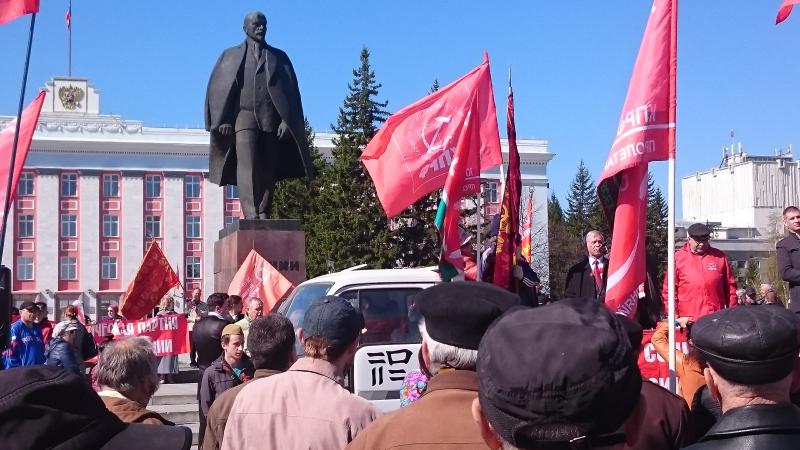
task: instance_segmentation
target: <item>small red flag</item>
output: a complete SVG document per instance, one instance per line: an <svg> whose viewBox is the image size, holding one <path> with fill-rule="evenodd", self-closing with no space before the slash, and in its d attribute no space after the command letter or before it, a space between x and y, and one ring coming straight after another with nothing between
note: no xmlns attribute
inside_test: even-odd
<svg viewBox="0 0 800 450"><path fill-rule="evenodd" d="M12 203L14 199L20 175L22 170L37 126L38 120L45 97L45 91L41 91L37 97L23 110L14 167L12 172L10 162L17 120L15 119L7 123L4 127L0 128L0 208L4 207L6 199L6 188L10 173L12 177L11 190L8 194ZM2 228L6 222L3 216Z"/></svg>
<svg viewBox="0 0 800 450"><path fill-rule="evenodd" d="M0 0L0 25L7 23L23 15L35 13L39 12L39 0Z"/></svg>
<svg viewBox="0 0 800 450"><path fill-rule="evenodd" d="M783 0L776 17L776 25L779 24L788 18L792 11L795 4L800 4L800 0Z"/></svg>
<svg viewBox="0 0 800 450"><path fill-rule="evenodd" d="M65 17L67 29L71 31L71 2L68 10L65 15Z"/></svg>
<svg viewBox="0 0 800 450"><path fill-rule="evenodd" d="M513 92L509 80L509 93L507 103L507 126L509 153L509 160L501 208L500 220L496 244L494 271L492 281L495 285L508 289L512 286L511 279L513 268L516 264L516 254L517 244L516 240L519 234L519 207L521 191L520 160L516 142L515 120L514 111Z"/></svg>
<svg viewBox="0 0 800 450"><path fill-rule="evenodd" d="M242 264L229 285L228 295L237 295L246 301L252 298L258 298L262 300L266 311L272 311L276 309L284 298L294 287L291 282L287 279L256 251L252 249Z"/></svg>
<svg viewBox="0 0 800 450"><path fill-rule="evenodd" d="M638 286L645 281L646 273L645 253L647 198L647 166L649 161L670 159L675 157L676 83L677 57L677 5L675 0L655 0L642 41L621 115L616 137L598 185L598 194L605 189L608 181L619 183L613 222L613 243L611 247L605 303L613 312L634 317L638 300ZM611 212L606 210L606 219L610 218Z"/></svg>
<svg viewBox="0 0 800 450"><path fill-rule="evenodd" d="M423 196L443 187L454 164L459 147L464 146L465 153L474 156L465 168L468 172L467 177L477 183L480 171L492 168L502 163L495 105L487 56L482 64L455 82L402 109L391 116L368 144L361 157L375 185L378 196L388 217L393 217ZM459 141L470 113L470 123L477 126L476 133L478 137L473 139L470 131L466 145Z"/></svg>
<svg viewBox="0 0 800 450"><path fill-rule="evenodd" d="M157 243L153 241L145 255L141 264L133 280L127 288L120 310L121 315L130 320L137 320L142 318L156 306L164 295L173 287L179 284L179 279Z"/></svg>
<svg viewBox="0 0 800 450"><path fill-rule="evenodd" d="M527 210L524 216L521 237L521 251L522 255L526 260L527 262L532 263L532 231L533 209L533 193L531 193L528 198Z"/></svg>

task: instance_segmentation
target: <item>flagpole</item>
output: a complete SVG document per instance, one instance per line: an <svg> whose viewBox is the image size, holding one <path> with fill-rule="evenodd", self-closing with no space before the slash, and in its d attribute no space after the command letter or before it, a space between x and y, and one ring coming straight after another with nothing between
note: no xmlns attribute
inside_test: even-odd
<svg viewBox="0 0 800 450"><path fill-rule="evenodd" d="M71 77L72 75L72 60L71 56L72 50L72 31L71 24L72 18L71 14L72 6L72 0L69 0L69 8L68 13L69 17L68 22L68 76Z"/></svg>
<svg viewBox="0 0 800 450"><path fill-rule="evenodd" d="M482 281L482 271L483 267L482 260L482 252L483 254L482 245L482 219L483 221L482 208L483 204L482 200L484 192L483 184L481 181L480 186L480 191L477 197L477 209L476 213L477 221L476 229L477 257L477 268L476 281Z"/></svg>
<svg viewBox="0 0 800 450"><path fill-rule="evenodd" d="M672 60L670 66L671 99L669 123L673 128L670 134L671 140L670 144L671 152L668 162L668 264L667 272L668 282L668 335L669 351L668 355L669 377L669 388L673 393L677 393L676 370L675 326L676 322L675 311L675 156L676 150L677 96L676 89L677 67L677 8L678 0L673 0L671 7L671 28L670 51Z"/></svg>
<svg viewBox="0 0 800 450"><path fill-rule="evenodd" d="M27 81L34 29L35 25L36 13L32 13L31 17L28 42L22 81L14 136L10 161L4 209L2 228L2 232L0 232L0 262L2 259L6 234L8 216L11 204L11 195L13 179L13 175L15 171L15 163L17 151L25 93Z"/></svg>

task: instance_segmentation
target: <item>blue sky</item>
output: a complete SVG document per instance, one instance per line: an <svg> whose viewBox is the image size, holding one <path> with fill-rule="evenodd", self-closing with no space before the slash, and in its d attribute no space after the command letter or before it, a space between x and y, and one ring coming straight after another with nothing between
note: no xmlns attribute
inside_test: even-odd
<svg viewBox="0 0 800 450"><path fill-rule="evenodd" d="M73 4L73 75L89 78L102 92L101 111L143 121L148 125L201 126L204 90L211 68L222 49L242 41L241 21L249 10L262 9L270 21L266 40L290 54L298 74L306 114L317 131L329 130L337 115L362 46L369 47L376 76L383 85L379 98L389 100L389 109L395 111L424 95L435 78L445 85L480 63L483 50L489 51L500 118L501 135L505 135L505 100L508 65L513 68L518 137L548 138L551 151L557 154L548 168L552 188L563 201L579 161L583 159L596 179L608 153L650 6L650 0L564 1L512 1L494 2L459 0L387 2L383 1L224 2L200 0L140 1L75 0ZM719 165L722 145L729 145L731 129L749 153L766 154L790 144L800 145L800 60L797 49L800 39L800 10L779 27L773 25L780 0L704 0L680 2L678 73L678 187L682 176ZM26 102L50 77L67 73L66 0L43 0L35 35ZM4 63L0 72L0 116L16 113L28 25L27 17L0 27L0 42ZM666 163L655 163L654 170L660 186L665 189Z"/></svg>

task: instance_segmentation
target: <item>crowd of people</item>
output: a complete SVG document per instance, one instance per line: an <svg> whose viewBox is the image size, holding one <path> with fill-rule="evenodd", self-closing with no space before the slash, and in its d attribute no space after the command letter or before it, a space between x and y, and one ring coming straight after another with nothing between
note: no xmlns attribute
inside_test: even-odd
<svg viewBox="0 0 800 450"><path fill-rule="evenodd" d="M587 256L568 271L565 298L542 306L531 305L517 294L485 282L465 281L438 284L417 293L412 302L420 317L419 372L408 374L401 409L385 414L368 400L343 387L366 327L363 313L342 297L328 295L311 302L297 330L287 318L275 313L264 314L262 301L213 292L204 302L196 289L185 307L191 328L192 362L202 371L197 393L202 450L267 448L360 449L733 449L748 448L793 449L800 446L800 316L776 298L773 286L739 290L725 254L709 245L711 230L701 223L689 226L687 243L676 252L676 324L660 320L650 340L660 356L669 357L668 330L676 326L688 334L688 347L676 354L677 395L643 378L637 362L642 346L642 322L612 313L603 303L608 263L602 234L591 232L586 236ZM65 309L65 319L52 326L42 313L44 306L27 301L20 304L19 319L12 327L13 340L5 359L8 370L0 372L0 440L14 448L49 448L51 442L78 443L69 448L111 448L109 444L135 438L142 448L190 448L191 433L146 408L161 382L158 375L171 371L175 361L157 358L148 337L133 337L106 342L92 371L93 390L81 365L97 349L74 307ZM788 235L778 243L780 268L790 287L790 300L800 292L800 210L792 207L783 212ZM176 314L172 299L164 298L159 314ZM115 320L118 310L110 306L107 320ZM642 286L644 302L654 289ZM295 350L298 341L303 351L299 358Z"/></svg>

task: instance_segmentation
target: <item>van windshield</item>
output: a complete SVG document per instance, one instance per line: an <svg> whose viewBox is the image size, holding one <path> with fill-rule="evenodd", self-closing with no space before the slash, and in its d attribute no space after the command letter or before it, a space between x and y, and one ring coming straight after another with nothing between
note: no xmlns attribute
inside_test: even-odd
<svg viewBox="0 0 800 450"><path fill-rule="evenodd" d="M306 311L312 302L326 295L328 291L333 285L333 283L314 283L304 285L295 290L283 304L278 312L290 320L296 330L302 326L302 322Z"/></svg>

